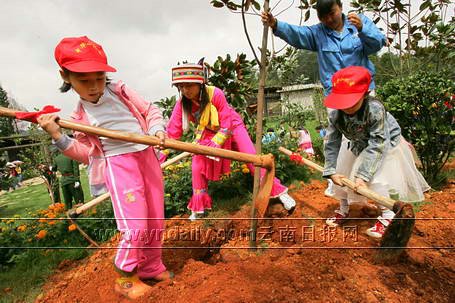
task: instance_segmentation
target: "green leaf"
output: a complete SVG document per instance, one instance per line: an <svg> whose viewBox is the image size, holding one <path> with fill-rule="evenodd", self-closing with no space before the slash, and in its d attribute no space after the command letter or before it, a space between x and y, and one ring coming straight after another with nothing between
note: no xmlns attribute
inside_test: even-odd
<svg viewBox="0 0 455 303"><path fill-rule="evenodd" d="M308 9L305 13L304 21L306 22L310 17L310 12Z"/></svg>
<svg viewBox="0 0 455 303"><path fill-rule="evenodd" d="M224 4L221 2L214 0L212 0L211 3L215 8L220 8L224 7Z"/></svg>
<svg viewBox="0 0 455 303"><path fill-rule="evenodd" d="M261 11L261 7L260 4L258 2L253 0L252 5L253 3L254 8L259 11L260 9Z"/></svg>

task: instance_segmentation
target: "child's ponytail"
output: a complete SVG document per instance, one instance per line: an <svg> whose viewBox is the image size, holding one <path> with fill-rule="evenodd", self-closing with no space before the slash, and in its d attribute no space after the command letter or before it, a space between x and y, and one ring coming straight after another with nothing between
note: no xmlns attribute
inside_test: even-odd
<svg viewBox="0 0 455 303"><path fill-rule="evenodd" d="M65 93L71 89L72 87L70 83L65 81L64 80L60 88L59 89L61 93ZM62 70L65 76L68 77L70 72L69 71L69 70L63 67L62 66Z"/></svg>

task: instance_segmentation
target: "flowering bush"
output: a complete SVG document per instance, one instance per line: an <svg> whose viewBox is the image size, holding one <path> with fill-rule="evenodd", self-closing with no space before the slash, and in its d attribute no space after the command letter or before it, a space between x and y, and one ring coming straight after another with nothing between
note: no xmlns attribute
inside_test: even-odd
<svg viewBox="0 0 455 303"><path fill-rule="evenodd" d="M166 167L164 171L165 191L165 213L166 217L171 217L176 215L183 214L187 211L187 204L192 194L192 181L191 158L188 158L180 163ZM209 193L216 204L217 199L224 199L227 197L235 197L244 195L249 193L251 186L249 180L249 169L243 163L232 162L231 167L231 173L223 176L219 182L210 182L209 187Z"/></svg>
<svg viewBox="0 0 455 303"><path fill-rule="evenodd" d="M40 210L34 213L29 212L27 218L22 218L17 215L10 219L5 219L0 222L0 247L4 247L0 256L0 267L17 262L30 251L23 248L47 248L52 249L52 247L84 247L88 245L87 241L83 238L79 232L75 232L76 228L76 224L71 224L67 221L63 202L50 205L46 210ZM99 220L79 220L78 223L96 242L100 240L95 231L104 228L115 229L112 208L109 202L100 205L95 209L89 211L89 216L92 216L98 212L97 216L104 218ZM105 218L113 218L107 220Z"/></svg>
<svg viewBox="0 0 455 303"><path fill-rule="evenodd" d="M455 112L455 82L443 73L438 74L425 71L421 71L410 75L403 79L399 78L391 80L378 90L378 94L384 102L387 109L397 120L401 127L403 136L414 145L422 164L422 171L427 181L434 186L438 186L443 180L440 174L442 168L455 148L454 132Z"/></svg>

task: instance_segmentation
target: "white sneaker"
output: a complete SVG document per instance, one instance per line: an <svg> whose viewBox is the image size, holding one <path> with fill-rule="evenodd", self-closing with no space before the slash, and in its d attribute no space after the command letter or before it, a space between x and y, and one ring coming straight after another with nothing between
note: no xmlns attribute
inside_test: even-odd
<svg viewBox="0 0 455 303"><path fill-rule="evenodd" d="M328 180L328 185L325 191L324 190L324 195L328 197L333 197L335 194L333 190L333 181L329 179Z"/></svg>
<svg viewBox="0 0 455 303"><path fill-rule="evenodd" d="M289 211L290 210L294 208L295 208L296 204L295 200L287 193L284 193L280 195L279 198L283 205L285 209Z"/></svg>
<svg viewBox="0 0 455 303"><path fill-rule="evenodd" d="M204 215L204 213L200 213L194 212L192 211L191 215L189 216L189 220L191 221L195 221L202 218Z"/></svg>
<svg viewBox="0 0 455 303"><path fill-rule="evenodd" d="M391 222L391 220L389 219L385 219L381 217L378 217L378 219L376 222L374 226L366 230L366 234L371 237L378 239L382 238L386 229Z"/></svg>
<svg viewBox="0 0 455 303"><path fill-rule="evenodd" d="M190 216L189 215L189 220L192 221L194 221L198 219L197 214L196 212L192 212Z"/></svg>
<svg viewBox="0 0 455 303"><path fill-rule="evenodd" d="M343 213L338 209L339 210L335 210L335 212L334 216L326 219L326 224L329 226L333 227L337 227L343 224L347 219L346 219L348 215Z"/></svg>

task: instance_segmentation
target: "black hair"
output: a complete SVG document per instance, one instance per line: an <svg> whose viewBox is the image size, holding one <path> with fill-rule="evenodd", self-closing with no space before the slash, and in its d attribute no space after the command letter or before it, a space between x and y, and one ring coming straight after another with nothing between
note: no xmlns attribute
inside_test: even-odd
<svg viewBox="0 0 455 303"><path fill-rule="evenodd" d="M330 13L334 4L337 4L341 9L342 5L341 0L318 0L316 4L316 6L317 14L320 19L324 17Z"/></svg>
<svg viewBox="0 0 455 303"><path fill-rule="evenodd" d="M206 88L205 84L201 84L200 87L200 105L199 109L195 114L195 119L197 124L199 124L200 117L205 108L208 104L210 102L208 94L206 90ZM181 98L182 102L183 110L190 116L192 112L191 110L192 106L192 102L182 94Z"/></svg>
<svg viewBox="0 0 455 303"><path fill-rule="evenodd" d="M63 82L60 88L59 89L61 93L64 93L68 91L72 88L71 84L69 82L63 81ZM69 70L63 67L62 66L62 70L66 77L67 76L68 76L70 72Z"/></svg>
<svg viewBox="0 0 455 303"><path fill-rule="evenodd" d="M315 130L319 131L319 130L323 129L323 126L321 125L319 125L315 127Z"/></svg>
<svg viewBox="0 0 455 303"><path fill-rule="evenodd" d="M69 91L72 87L70 83L68 82L63 81L63 82L60 88L59 89L61 93L64 93ZM72 72L67 69L63 67L62 66L62 70L66 77L67 76ZM111 79L107 77L106 78L106 85L111 83Z"/></svg>
<svg viewBox="0 0 455 303"><path fill-rule="evenodd" d="M274 132L274 129L273 128L269 128L268 127L267 132Z"/></svg>

